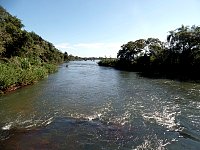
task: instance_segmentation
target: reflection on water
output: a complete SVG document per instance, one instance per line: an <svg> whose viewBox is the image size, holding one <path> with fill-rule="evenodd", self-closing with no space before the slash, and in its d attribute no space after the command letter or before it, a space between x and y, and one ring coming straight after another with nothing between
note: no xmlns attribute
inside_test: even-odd
<svg viewBox="0 0 200 150"><path fill-rule="evenodd" d="M89 61L76 61L74 62L69 62L67 69L65 64L61 65L58 72L49 76L48 78L32 86L28 86L11 93L4 96L0 97L0 149L16 149L16 145L20 149L122 149L198 149L200 145L200 84L174 81L163 79L151 79L140 77L136 73L116 70L104 67L99 67L95 62Z"/></svg>

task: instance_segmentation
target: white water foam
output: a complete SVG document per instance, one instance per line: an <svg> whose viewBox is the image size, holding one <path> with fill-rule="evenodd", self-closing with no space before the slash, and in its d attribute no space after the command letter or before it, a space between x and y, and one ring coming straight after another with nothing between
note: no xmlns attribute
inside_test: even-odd
<svg viewBox="0 0 200 150"><path fill-rule="evenodd" d="M84 119L90 121L99 120L103 121L104 119L105 117L106 119L107 114L113 109L112 106L111 102L108 102L99 109L96 108L94 112L92 113L94 114L91 114L87 115L89 114L77 113L72 113L71 112L70 117L78 119Z"/></svg>
<svg viewBox="0 0 200 150"><path fill-rule="evenodd" d="M5 130L9 130L12 128L10 127L25 128L27 129L39 126L45 126L49 124L53 121L53 117L51 117L47 119L43 120L45 119L39 119L35 120L33 119L29 119L24 121L22 118L18 117L15 121L7 123L0 129Z"/></svg>
<svg viewBox="0 0 200 150"><path fill-rule="evenodd" d="M11 122L2 127L2 130L10 130L11 126L12 126L13 122Z"/></svg>
<svg viewBox="0 0 200 150"><path fill-rule="evenodd" d="M142 114L143 118L148 121L152 122L156 122L158 124L162 126L164 126L171 130L177 129L177 125L178 127L179 125L176 121L176 116L177 116L181 113L176 111L171 111L177 107L175 106L171 108L168 107L170 106L165 106L162 112L155 111L155 112L150 113L146 113Z"/></svg>
<svg viewBox="0 0 200 150"><path fill-rule="evenodd" d="M129 111L125 111L124 113L119 116L114 116L116 117L109 118L109 122L116 123L114 124L119 124L123 126L127 124L127 122L128 124L130 119L131 113Z"/></svg>
<svg viewBox="0 0 200 150"><path fill-rule="evenodd" d="M170 144L172 143L168 142L165 140L158 139L156 135L152 137L149 137L149 136L143 140L145 141L140 145L139 145L135 148L132 149L135 150L143 150L147 149L154 150L154 149L159 150L165 150L166 145Z"/></svg>

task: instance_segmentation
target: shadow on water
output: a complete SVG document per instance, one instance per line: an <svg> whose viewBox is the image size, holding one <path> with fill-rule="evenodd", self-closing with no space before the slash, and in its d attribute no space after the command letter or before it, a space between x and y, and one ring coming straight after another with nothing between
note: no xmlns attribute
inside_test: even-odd
<svg viewBox="0 0 200 150"><path fill-rule="evenodd" d="M156 130L151 130L152 123L151 125L142 131L136 126L124 125L102 121L97 118L92 120L84 119L78 119L72 118L66 117L68 118L57 118L51 123L45 126L39 128L25 129L15 129L5 130L1 131L0 137L5 139L0 140L0 149L7 150L17 149L21 150L34 149L34 150L41 149L53 150L57 149L84 150L97 150L108 149L112 150L119 149L159 149L164 150L165 146L170 143L166 140L164 141L160 139L170 136L170 132L163 135L163 128L158 126ZM145 120L138 120L138 122L142 122ZM146 126L145 123L144 121L144 126ZM146 136L148 132L148 134L150 135ZM149 134L152 133L152 135Z"/></svg>
<svg viewBox="0 0 200 150"><path fill-rule="evenodd" d="M138 136L136 134L135 136L128 134L133 132L133 129L128 127L123 127L119 124L111 124L113 123L108 124L97 119L95 120L89 121L85 119L61 118L56 118L53 122L45 127L28 130L22 129L17 129L5 130L1 131L0 137L3 139L0 142L0 148L3 149L44 149L68 149L72 150L81 149L118 149L119 147L123 147L123 145L130 143Z"/></svg>
<svg viewBox="0 0 200 150"><path fill-rule="evenodd" d="M198 78L200 77L193 76L189 76L185 74L186 75L179 73L172 73L174 72L170 73L169 71L169 73L165 72L137 72L137 73L139 76L151 79L165 79L174 80L182 82L200 83L200 80Z"/></svg>

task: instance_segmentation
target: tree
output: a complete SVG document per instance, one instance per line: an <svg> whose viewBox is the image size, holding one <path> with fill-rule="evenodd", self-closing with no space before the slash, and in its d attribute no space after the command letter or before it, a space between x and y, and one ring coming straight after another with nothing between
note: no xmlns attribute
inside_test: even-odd
<svg viewBox="0 0 200 150"><path fill-rule="evenodd" d="M146 45L146 41L143 39L139 39L141 40L136 40L135 42L131 41L126 44L122 45L121 48L118 53L117 56L120 60L127 61L135 61L139 56L144 49Z"/></svg>
<svg viewBox="0 0 200 150"><path fill-rule="evenodd" d="M167 36L167 40L169 44L168 51L174 55L178 56L177 57L175 62L175 60L172 61L179 64L183 67L190 67L194 64L195 60L195 58L198 54L199 57L200 45L200 27L196 26L192 26L190 29L188 26L184 26L182 25L181 27L175 30L170 32L171 33Z"/></svg>
<svg viewBox="0 0 200 150"><path fill-rule="evenodd" d="M64 61L66 61L70 58L68 58L68 53L66 51L64 54Z"/></svg>

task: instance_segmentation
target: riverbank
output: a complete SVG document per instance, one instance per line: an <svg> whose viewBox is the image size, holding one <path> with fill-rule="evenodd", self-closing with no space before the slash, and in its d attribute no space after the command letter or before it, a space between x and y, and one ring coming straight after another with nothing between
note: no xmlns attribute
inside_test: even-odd
<svg viewBox="0 0 200 150"><path fill-rule="evenodd" d="M56 64L50 64L42 62L41 61L40 59L36 60L35 60L28 58L12 57L14 58L8 59L6 60L8 61L1 62L0 67L0 93L3 94L8 92L13 91L24 86L33 84L38 81L48 76L48 74L52 73L58 70Z"/></svg>
<svg viewBox="0 0 200 150"><path fill-rule="evenodd" d="M0 94L15 90L24 86L32 84L48 76L48 74L57 71L57 65L65 61L73 58L74 56L70 55L68 56L67 52L63 53L56 48L53 44L45 40L34 32L29 32L24 29L24 25L22 24L21 20L14 16L8 13L4 8L0 6L0 19L1 17L0 26L0 36L1 34L0 41Z"/></svg>
<svg viewBox="0 0 200 150"><path fill-rule="evenodd" d="M181 81L200 82L200 73L198 68L196 67L197 68L192 67L190 68L173 65L168 65L162 64L158 65L152 64L144 65L146 64L139 64L136 62L132 62L120 61L119 59L115 59L105 58L98 62L99 67L100 66L108 67L112 67L119 70L123 70L127 71L136 72L141 76L154 79L159 78L173 79Z"/></svg>
<svg viewBox="0 0 200 150"><path fill-rule="evenodd" d="M105 66L112 67L123 70L127 70L136 72L140 72L142 75L149 76L157 78L157 77L176 78L183 80L200 80L200 26L196 26L194 25L190 27L182 25L182 26L174 30L170 31L166 38L166 42L163 42L156 38L139 39L134 41L130 41L125 44L123 44L117 54L117 59L112 59L106 58L99 62L99 66Z"/></svg>

